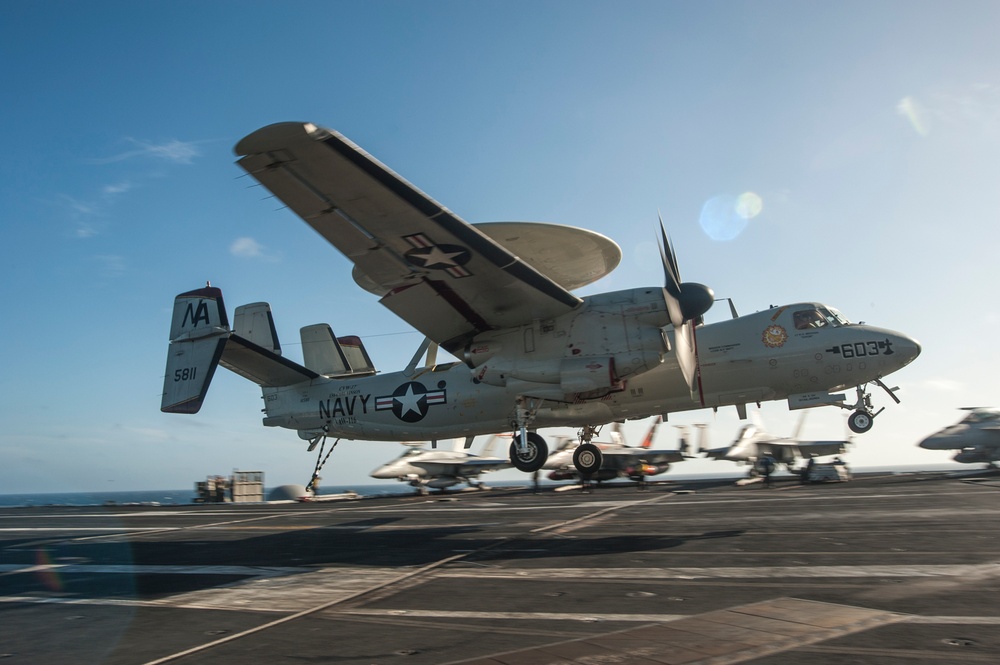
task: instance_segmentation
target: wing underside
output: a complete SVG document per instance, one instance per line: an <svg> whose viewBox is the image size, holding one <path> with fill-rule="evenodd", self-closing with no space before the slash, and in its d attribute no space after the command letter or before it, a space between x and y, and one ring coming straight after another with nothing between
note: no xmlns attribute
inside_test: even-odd
<svg viewBox="0 0 1000 665"><path fill-rule="evenodd" d="M578 307L580 299L481 231L465 222L336 132L301 123L279 123L255 131L237 144L238 163L347 257L368 282L378 287L383 304L432 340L451 351L479 332L557 316Z"/></svg>

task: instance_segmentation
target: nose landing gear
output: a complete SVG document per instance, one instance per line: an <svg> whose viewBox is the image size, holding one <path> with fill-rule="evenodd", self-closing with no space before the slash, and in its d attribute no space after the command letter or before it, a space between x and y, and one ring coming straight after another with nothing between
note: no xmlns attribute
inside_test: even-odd
<svg viewBox="0 0 1000 665"><path fill-rule="evenodd" d="M856 387L857 399L854 405L840 404L841 408L855 411L848 417L848 425L852 432L859 433L864 433L870 430L873 425L875 417L884 411L884 407L874 412L871 400L871 394L866 391L867 383ZM888 388L879 378L873 382L886 391L897 404L901 401L894 393L899 388Z"/></svg>

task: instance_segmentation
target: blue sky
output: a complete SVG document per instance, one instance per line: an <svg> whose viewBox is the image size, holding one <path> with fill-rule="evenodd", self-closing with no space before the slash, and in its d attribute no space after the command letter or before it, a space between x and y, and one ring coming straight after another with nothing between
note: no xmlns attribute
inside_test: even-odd
<svg viewBox="0 0 1000 665"><path fill-rule="evenodd" d="M624 249L623 265L584 293L661 283L655 242L658 209L672 234L685 279L706 282L745 313L800 299L827 302L850 318L903 331L923 343L923 356L888 381L902 391L850 455L855 465L938 463L949 455L916 449L918 439L960 417L957 406L1000 405L995 345L1000 154L1000 6L993 2L535 2L7 2L0 9L2 118L3 331L0 335L0 492L183 488L208 474L262 468L270 485L307 481L314 460L294 433L261 427L257 386L220 370L201 414L189 417L161 414L159 404L172 298L209 280L223 289L229 307L260 300L271 302L287 355L299 360L298 327L328 321L338 334L361 334L380 369L397 369L407 361L421 339L352 282L347 260L244 176L233 163L232 146L244 135L272 121L303 120L337 129L467 221L536 220L583 226L609 235ZM344 442L334 454L324 484L366 484L368 471L399 452L395 443ZM698 222L706 201L757 193L763 208L733 239L714 240ZM709 422L713 445L729 441L739 425L733 409L676 414L670 423ZM828 439L844 433L844 415L830 409L812 412L804 433ZM780 402L761 410L770 429L788 434L797 418ZM697 462L678 471L730 470L726 464ZM627 431L637 441L646 423L629 423ZM657 443L674 445L669 428Z"/></svg>

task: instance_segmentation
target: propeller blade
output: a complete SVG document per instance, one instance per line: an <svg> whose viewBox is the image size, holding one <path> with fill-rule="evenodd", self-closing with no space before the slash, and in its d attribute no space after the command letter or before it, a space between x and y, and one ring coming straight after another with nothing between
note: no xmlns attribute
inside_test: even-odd
<svg viewBox="0 0 1000 665"><path fill-rule="evenodd" d="M665 231L661 216L660 229L659 248L664 271L664 298L671 323L675 329L681 326L684 322L698 319L714 304L714 292L707 286L692 282L681 283L679 267L673 248Z"/></svg>
<svg viewBox="0 0 1000 665"><path fill-rule="evenodd" d="M694 325L688 322L679 327L674 329L674 348L679 368L693 398L697 393L697 375L698 371L694 337L695 331Z"/></svg>
<svg viewBox="0 0 1000 665"><path fill-rule="evenodd" d="M665 231L662 216L658 214L660 226L659 246L664 275L663 297L669 320L674 330L674 349L680 370L693 398L698 395L698 365L695 338L695 328L702 316L714 303L714 292L708 287L699 283L681 282L679 267L674 250Z"/></svg>

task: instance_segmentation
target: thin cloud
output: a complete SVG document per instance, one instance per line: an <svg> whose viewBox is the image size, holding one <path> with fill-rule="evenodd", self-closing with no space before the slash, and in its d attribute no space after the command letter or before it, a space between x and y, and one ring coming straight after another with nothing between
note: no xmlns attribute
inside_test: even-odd
<svg viewBox="0 0 1000 665"><path fill-rule="evenodd" d="M108 197L114 196L126 193L134 186L128 181L105 186L102 190L102 194Z"/></svg>
<svg viewBox="0 0 1000 665"><path fill-rule="evenodd" d="M93 257L93 260L97 262L100 266L102 275L111 278L116 278L121 276L126 272L127 268L126 260L121 255L98 255Z"/></svg>
<svg viewBox="0 0 1000 665"><path fill-rule="evenodd" d="M276 262L279 258L266 250L265 246L260 243L253 238L249 237L239 237L230 244L229 250L232 255L241 258Z"/></svg>
<svg viewBox="0 0 1000 665"><path fill-rule="evenodd" d="M259 258L263 256L263 246L254 239L249 237L242 237L235 240L230 247L230 252L235 256L243 258Z"/></svg>
<svg viewBox="0 0 1000 665"><path fill-rule="evenodd" d="M130 159L146 157L177 164L191 164L195 158L202 155L197 142L187 142L174 139L160 143L154 143L132 138L125 139L136 148L107 157L90 160L96 164L107 164L125 161Z"/></svg>

